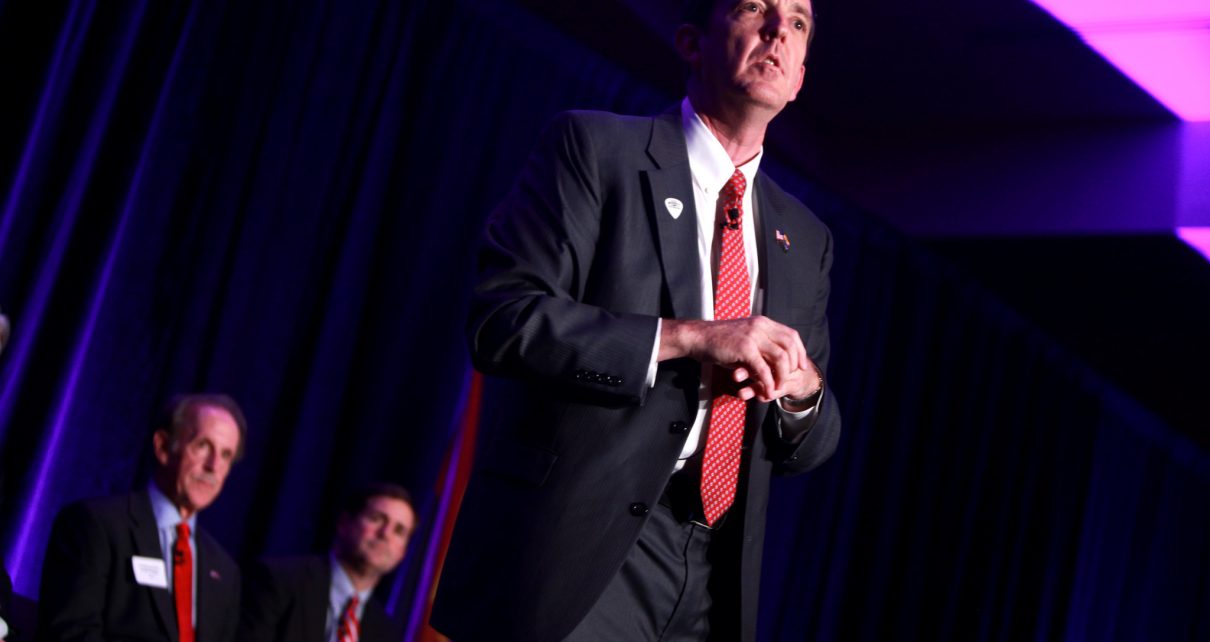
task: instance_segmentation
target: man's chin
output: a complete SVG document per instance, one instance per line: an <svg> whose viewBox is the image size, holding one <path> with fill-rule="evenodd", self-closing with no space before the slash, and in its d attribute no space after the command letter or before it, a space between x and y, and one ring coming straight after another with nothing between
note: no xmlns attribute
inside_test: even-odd
<svg viewBox="0 0 1210 642"><path fill-rule="evenodd" d="M190 493L186 498L187 507L195 513L204 509L212 504L218 493Z"/></svg>
<svg viewBox="0 0 1210 642"><path fill-rule="evenodd" d="M367 567L374 569L381 574L385 574L391 572L398 564L398 562L378 556L372 555L367 555L365 559Z"/></svg>
<svg viewBox="0 0 1210 642"><path fill-rule="evenodd" d="M740 87L740 92L747 103L775 112L780 111L794 97L787 98L787 91L778 83L768 81L764 79L757 79Z"/></svg>
<svg viewBox="0 0 1210 642"><path fill-rule="evenodd" d="M398 564L391 564L379 563L373 565L374 568L380 576L386 575L395 570Z"/></svg>

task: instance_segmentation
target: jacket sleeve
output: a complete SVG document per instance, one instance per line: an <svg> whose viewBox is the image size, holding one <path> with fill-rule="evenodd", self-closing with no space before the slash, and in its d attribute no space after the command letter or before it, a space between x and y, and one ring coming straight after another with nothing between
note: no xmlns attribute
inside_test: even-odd
<svg viewBox="0 0 1210 642"><path fill-rule="evenodd" d="M607 207L599 162L600 147L608 141L596 141L593 136L606 137L598 128L589 126L587 114L564 114L545 132L511 192L489 218L479 258L477 286L474 291L468 328L468 341L474 364L482 371L550 385L619 404L641 403L648 388L645 383L658 323L658 317L618 313L582 302L588 276L594 265L597 242Z"/></svg>
<svg viewBox="0 0 1210 642"><path fill-rule="evenodd" d="M792 443L780 438L777 430L764 431L769 442L769 453L775 465L774 471L782 476L804 473L818 466L831 457L837 447L841 430L839 407L834 390L829 385L825 391L809 428L800 441ZM812 308L813 312L805 346L810 357L819 369L826 382L830 355L830 341L828 320L826 314L830 288L830 270L833 259L833 243L831 233L820 223L824 241L824 245L818 270L820 285ZM770 415L776 415L778 411L771 409Z"/></svg>

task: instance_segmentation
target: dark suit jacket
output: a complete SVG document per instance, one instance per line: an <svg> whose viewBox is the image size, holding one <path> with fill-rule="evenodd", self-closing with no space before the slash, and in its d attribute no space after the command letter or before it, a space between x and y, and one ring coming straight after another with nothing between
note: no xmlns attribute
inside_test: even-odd
<svg viewBox="0 0 1210 642"><path fill-rule="evenodd" d="M178 641L176 618L170 590L138 585L133 574L132 555L163 558L151 503L146 489L128 495L83 501L65 507L55 519L43 568L40 593L38 635L40 640L103 640ZM197 642L227 642L233 640L238 620L240 580L238 567L221 547L200 525L196 530L197 612Z"/></svg>
<svg viewBox="0 0 1210 642"><path fill-rule="evenodd" d="M513 190L489 220L468 330L472 357L482 371L519 380L524 409L514 419L484 412L475 471L462 504L432 616L433 625L456 640L560 640L582 619L624 560L652 506L662 494L696 411L701 365L689 359L660 362L654 388L644 382L659 318L701 318L695 199L678 109L652 119L586 112L564 114L547 130ZM729 550L712 570L712 627L719 639L753 639L770 474L803 472L823 462L835 449L841 427L834 394L825 395L814 425L797 447L782 441L766 404L750 403L737 502L711 547ZM832 254L830 233L818 219L761 172L754 181L765 315L797 329L818 367L826 369L829 355L826 310ZM671 197L685 205L680 217L671 216L664 202ZM775 239L777 231L791 240L788 252Z"/></svg>
<svg viewBox="0 0 1210 642"><path fill-rule="evenodd" d="M324 635L329 598L331 570L329 557L310 556L263 561L245 572L244 599L238 638L242 642L326 642ZM401 627L388 617L382 606L374 599L366 603L360 624L362 642L399 642L404 637Z"/></svg>

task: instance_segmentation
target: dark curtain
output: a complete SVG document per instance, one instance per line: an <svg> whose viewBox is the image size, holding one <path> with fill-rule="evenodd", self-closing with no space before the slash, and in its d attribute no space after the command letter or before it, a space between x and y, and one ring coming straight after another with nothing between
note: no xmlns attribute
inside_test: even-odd
<svg viewBox="0 0 1210 642"><path fill-rule="evenodd" d="M837 259L830 313L836 355L830 379L841 396L845 430L837 455L815 474L775 484L765 563L761 625L768 640L1210 640L1210 457L1104 381L1020 317L948 265L803 184L798 193L824 215L836 236Z"/></svg>
<svg viewBox="0 0 1210 642"><path fill-rule="evenodd" d="M574 104L642 113L662 109L667 102L515 6L472 2L77 2L47 5L3 4L0 25L13 116L2 121L4 207L0 230L0 305L13 320L14 337L0 364L4 560L20 591L34 596L48 529L59 506L81 497L121 492L146 481L151 420L160 400L175 390L228 391L243 404L250 422L246 459L237 465L220 500L202 514L202 522L237 555L322 550L341 492L366 479L395 479L420 491L422 521L470 379L462 331L474 250L482 219L506 189L540 130L553 114ZM418 536L411 560L424 554Z"/></svg>
<svg viewBox="0 0 1210 642"><path fill-rule="evenodd" d="M238 557L323 549L338 494L364 479L395 479L418 491L422 521L435 503L431 490L465 402L470 374L461 334L476 238L483 218L511 181L541 127L558 110L579 107L652 114L674 103L679 88L652 88L509 1L78 2L0 4L0 40L7 117L0 121L0 305L14 321L14 340L0 359L1 532L7 567L19 592L34 596L50 521L64 502L145 484L151 416L159 400L175 390L228 391L244 405L250 421L246 456L202 521ZM965 278L770 159L769 169L831 224L838 241L831 312L835 358L830 380L843 404L846 430L838 456L815 474L779 483L771 505L761 631L765 639L1207 639L1210 633L1210 467L1207 457L1123 397ZM401 619L428 539L418 536L391 595Z"/></svg>

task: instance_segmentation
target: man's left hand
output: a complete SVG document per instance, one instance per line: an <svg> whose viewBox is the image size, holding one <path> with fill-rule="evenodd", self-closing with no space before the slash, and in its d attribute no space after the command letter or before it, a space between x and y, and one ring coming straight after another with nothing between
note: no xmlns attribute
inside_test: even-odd
<svg viewBox="0 0 1210 642"><path fill-rule="evenodd" d="M822 378L813 362L808 357L806 363L807 367L795 369L789 372L781 378L781 387L778 391L784 409L791 412L800 412L806 410L811 406L797 407L786 398L803 399L811 397L820 389ZM749 380L749 374L745 368L740 367L731 371L729 379L731 384L738 389L753 386L753 382ZM758 386L756 398L760 401L771 401L775 399L767 394Z"/></svg>

